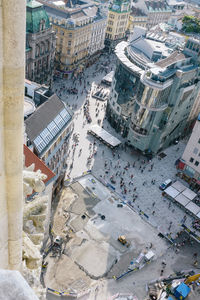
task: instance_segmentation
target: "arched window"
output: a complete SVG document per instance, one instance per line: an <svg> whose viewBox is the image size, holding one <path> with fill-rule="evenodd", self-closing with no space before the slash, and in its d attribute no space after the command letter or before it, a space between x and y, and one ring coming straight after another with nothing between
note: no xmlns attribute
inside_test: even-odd
<svg viewBox="0 0 200 300"><path fill-rule="evenodd" d="M36 45L36 57L38 57L40 53L40 49L39 45Z"/></svg>
<svg viewBox="0 0 200 300"><path fill-rule="evenodd" d="M45 50L45 44L42 42L40 46L40 53L43 54L44 54Z"/></svg>
<svg viewBox="0 0 200 300"><path fill-rule="evenodd" d="M46 43L46 52L50 51L50 42L48 40Z"/></svg>

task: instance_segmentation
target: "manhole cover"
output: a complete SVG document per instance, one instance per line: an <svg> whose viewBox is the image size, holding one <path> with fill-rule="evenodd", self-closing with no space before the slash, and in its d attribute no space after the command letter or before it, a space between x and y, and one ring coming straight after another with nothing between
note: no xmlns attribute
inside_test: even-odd
<svg viewBox="0 0 200 300"><path fill-rule="evenodd" d="M167 156L164 152L161 152L158 156L161 158L163 158Z"/></svg>

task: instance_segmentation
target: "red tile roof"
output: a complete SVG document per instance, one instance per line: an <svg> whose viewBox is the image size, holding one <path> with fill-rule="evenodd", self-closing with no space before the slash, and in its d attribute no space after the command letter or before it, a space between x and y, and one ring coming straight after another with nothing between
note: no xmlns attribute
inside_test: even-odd
<svg viewBox="0 0 200 300"><path fill-rule="evenodd" d="M26 167L28 167L32 164L34 163L35 165L34 171L36 171L40 169L43 174L47 175L47 179L45 180L44 181L45 184L55 176L55 173L54 173L45 165L43 161L38 158L25 144L24 146L25 164Z"/></svg>

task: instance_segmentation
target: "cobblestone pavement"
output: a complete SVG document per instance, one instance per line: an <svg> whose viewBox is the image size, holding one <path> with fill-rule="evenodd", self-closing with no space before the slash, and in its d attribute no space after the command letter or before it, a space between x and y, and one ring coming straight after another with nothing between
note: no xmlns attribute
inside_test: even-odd
<svg viewBox="0 0 200 300"><path fill-rule="evenodd" d="M106 146L87 134L87 130L100 119L104 129L118 138L124 143L122 137L117 134L107 121L105 116L106 102L102 102L91 97L91 92L87 94L86 89L88 91L101 81L102 77L108 72L114 69L114 65L115 61L114 56L110 58L103 56L100 61L86 70L84 74L84 79L73 81L72 79L64 80L56 80L54 84L54 89L60 98L74 110L74 133L78 134L79 140L76 146L72 135L70 142L68 157L67 161L68 167L66 171L66 178L72 179L83 174L87 170L92 170L93 175L110 183L110 177L113 176L116 183L112 185L125 201L130 201L136 211L142 211L147 215L146 219L161 232L166 233L171 233L173 238L180 229L180 224L185 214L183 210L174 204L169 204L169 200L165 200L162 196L162 192L159 189L159 185L168 178L176 180L176 173L175 162L182 154L187 141L181 141L178 145L174 145L163 151L167 155L161 159L157 156L149 162L142 156L128 148L124 150L124 146L121 146L114 152ZM83 105L88 97L89 101L89 112L93 121L88 124L84 116ZM123 288L123 284L117 285L125 291L129 292L134 289L128 286L130 278ZM70 95L66 90L70 88L77 88L79 95ZM141 281L148 280L142 270ZM111 284L111 291L118 292L117 287ZM191 217L187 215L186 225L191 223ZM91 164L88 166L87 159L92 155ZM105 299L97 296L90 299ZM171 256L174 260L174 251ZM151 184L153 179L156 184ZM103 70L102 64L106 64ZM104 285L108 289L109 284ZM73 168L70 167L73 161ZM180 268L184 269L184 264Z"/></svg>

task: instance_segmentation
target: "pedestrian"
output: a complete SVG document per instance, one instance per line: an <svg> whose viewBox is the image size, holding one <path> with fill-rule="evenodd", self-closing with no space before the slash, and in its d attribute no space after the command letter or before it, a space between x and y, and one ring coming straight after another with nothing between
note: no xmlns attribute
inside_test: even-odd
<svg viewBox="0 0 200 300"><path fill-rule="evenodd" d="M153 208L155 206L155 202L153 202L152 204Z"/></svg>
<svg viewBox="0 0 200 300"><path fill-rule="evenodd" d="M193 258L197 258L198 253L196 251L193 255Z"/></svg>
<svg viewBox="0 0 200 300"><path fill-rule="evenodd" d="M162 261L162 265L164 269L166 266L166 262L164 261Z"/></svg>
<svg viewBox="0 0 200 300"><path fill-rule="evenodd" d="M153 210L152 215L155 215L155 211L154 212Z"/></svg>

